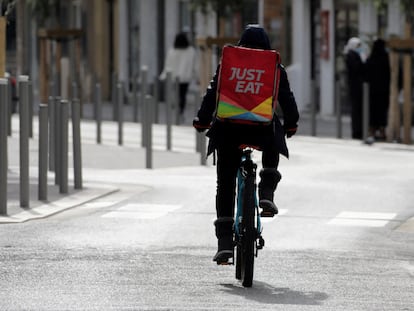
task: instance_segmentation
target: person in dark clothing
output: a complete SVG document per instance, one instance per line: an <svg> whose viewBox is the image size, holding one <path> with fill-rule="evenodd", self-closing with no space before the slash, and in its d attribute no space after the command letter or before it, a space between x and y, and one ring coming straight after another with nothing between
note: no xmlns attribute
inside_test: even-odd
<svg viewBox="0 0 414 311"><path fill-rule="evenodd" d="M345 49L345 58L347 73L347 81L349 94L349 98L351 103L351 130L352 138L357 139L362 139L362 104L364 73L364 64L361 55L362 43L360 39L354 37L349 40Z"/></svg>
<svg viewBox="0 0 414 311"><path fill-rule="evenodd" d="M216 107L216 98L219 68L218 68L203 98L201 106L192 125L199 131L210 128L206 135L209 137L208 155L217 150L217 182L216 205L217 220L215 221L216 235L218 239L218 250L213 260L219 262L227 261L233 254L232 249L233 223L235 203L236 178L242 152L239 147L244 144L256 146L262 151L262 169L259 174L261 179L258 186L259 204L263 211L270 212L271 216L278 213L277 208L273 201L274 192L281 177L278 170L279 154L289 157L285 136L290 137L296 133L299 115L295 99L290 87L285 69L280 64L280 75L279 90L277 99L283 112L283 125L275 113L272 122L267 125L252 125L223 122L213 117ZM238 45L244 47L271 50L269 39L264 29L256 25L248 25L242 34Z"/></svg>
<svg viewBox="0 0 414 311"><path fill-rule="evenodd" d="M374 41L371 53L367 60L365 67L366 77L369 84L370 123L370 133L375 139L384 140L386 139L385 130L387 124L390 90L390 65L388 53L386 49L386 42L380 38Z"/></svg>

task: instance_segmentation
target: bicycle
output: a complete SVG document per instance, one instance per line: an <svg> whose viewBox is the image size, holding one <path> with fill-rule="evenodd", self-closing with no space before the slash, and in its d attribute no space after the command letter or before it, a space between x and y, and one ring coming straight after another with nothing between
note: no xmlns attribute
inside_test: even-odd
<svg viewBox="0 0 414 311"><path fill-rule="evenodd" d="M261 235L262 229L258 207L258 202L256 192L256 175L257 165L252 158L253 147L245 146L241 146L242 152L241 161L237 176L237 203L236 214L234 224L234 243L236 250L235 271L236 269L236 279L241 280L244 287L251 287L253 282L254 264L254 257L258 257L258 250L264 248L264 240ZM229 264L234 264L234 260Z"/></svg>

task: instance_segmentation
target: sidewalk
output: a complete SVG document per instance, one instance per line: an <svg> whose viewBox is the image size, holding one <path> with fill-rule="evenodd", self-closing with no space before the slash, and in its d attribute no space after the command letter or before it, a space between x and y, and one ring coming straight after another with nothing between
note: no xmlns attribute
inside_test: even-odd
<svg viewBox="0 0 414 311"><path fill-rule="evenodd" d="M9 162L8 185L8 216L0 216L0 223L13 223L24 222L29 220L43 218L80 205L119 190L117 185L105 183L90 183L84 179L84 188L80 190L73 190L72 157L71 138L69 144L69 194L59 194L59 188L54 183L54 173L50 172L48 178L48 202L37 201L38 122L35 116L33 125L34 137L30 141L30 208L25 209L20 207L19 200L19 160L18 115L13 115L13 135L8 139ZM82 161L84 169L102 170L103 173L108 170L141 169L145 170L145 149L141 147L141 127L140 123L124 122L124 146L118 146L118 126L116 122L106 121L102 122L102 144L96 144L96 124L93 120L83 119L81 131L82 139ZM320 154L321 162L325 153L338 153L338 157L344 156L337 149L345 150L349 149L353 157L358 158L358 152L364 153L370 148L378 153L391 151L397 154L405 153L412 154L414 147L398 144L377 143L372 146L367 146L358 141L349 139L349 118L343 118L343 140L336 139L336 120L332 118L318 118L317 133L320 138L310 137L310 125L309 118L304 114L301 119L298 135L288 142L294 152ZM166 151L166 125L156 123L153 127L153 166L155 171L168 167L199 166L201 162L200 154L195 152L196 148L196 133L190 125L189 112L184 125L172 127L172 150ZM401 227L402 231L414 232L414 217ZM137 184L144 185L146 180L137 180ZM211 165L212 161L211 156L206 164Z"/></svg>

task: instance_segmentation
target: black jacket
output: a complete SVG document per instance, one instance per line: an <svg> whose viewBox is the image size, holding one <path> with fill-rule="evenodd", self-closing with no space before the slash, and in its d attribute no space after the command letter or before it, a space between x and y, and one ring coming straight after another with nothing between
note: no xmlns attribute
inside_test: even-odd
<svg viewBox="0 0 414 311"><path fill-rule="evenodd" d="M228 122L223 122L215 119L216 101L219 66L203 98L202 103L197 115L201 124L209 125L212 121L211 129L206 134L210 139L209 144L208 155L221 145L234 145L236 148L242 144L247 144L256 146L261 150L269 150L276 151L287 157L289 156L285 138L285 131L289 129L296 129L299 118L299 114L294 96L290 88L285 69L280 65L280 76L279 91L277 100L283 113L283 126L281 123L278 116L274 115L272 123L268 125L256 125L236 124Z"/></svg>

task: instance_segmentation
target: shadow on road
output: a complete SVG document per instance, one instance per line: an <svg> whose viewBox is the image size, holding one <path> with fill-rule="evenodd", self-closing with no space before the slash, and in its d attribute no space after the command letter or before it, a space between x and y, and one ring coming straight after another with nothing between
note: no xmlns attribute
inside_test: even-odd
<svg viewBox="0 0 414 311"><path fill-rule="evenodd" d="M253 288L245 288L240 285L230 284L219 284L224 287L223 291L227 293L244 297L244 298L257 301L261 303L272 304L281 304L304 305L321 305L323 301L327 299L328 295L322 292L303 292L294 290L287 288L277 288L263 282L253 281Z"/></svg>

